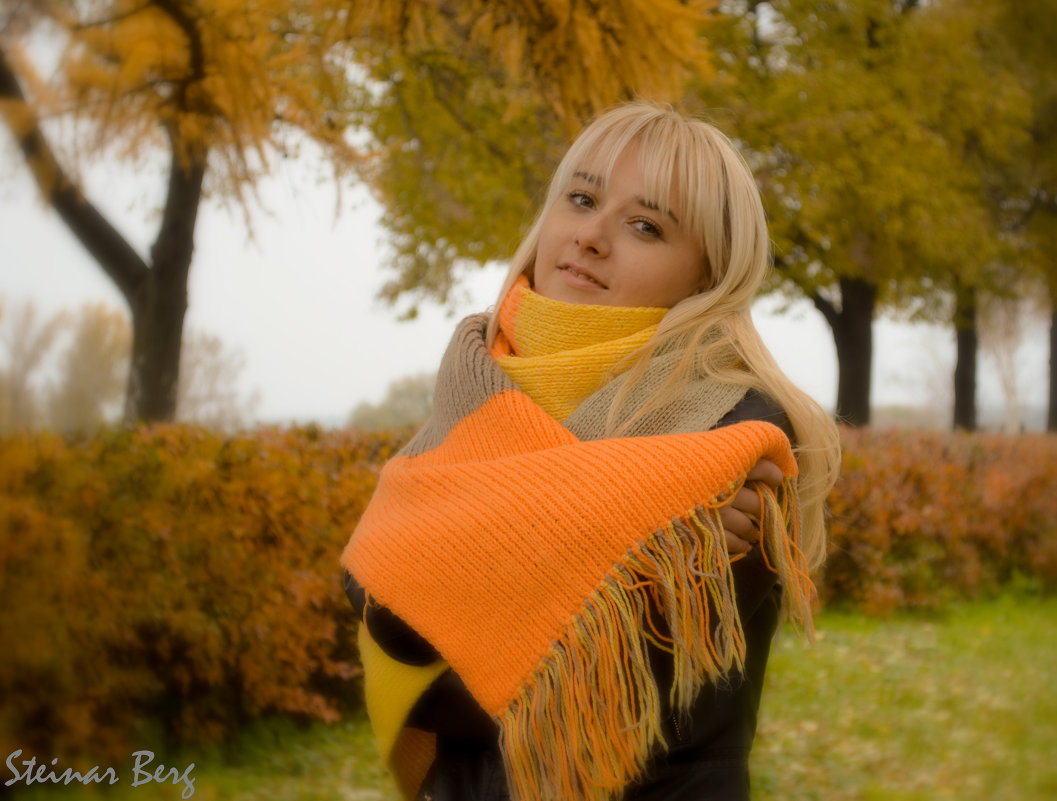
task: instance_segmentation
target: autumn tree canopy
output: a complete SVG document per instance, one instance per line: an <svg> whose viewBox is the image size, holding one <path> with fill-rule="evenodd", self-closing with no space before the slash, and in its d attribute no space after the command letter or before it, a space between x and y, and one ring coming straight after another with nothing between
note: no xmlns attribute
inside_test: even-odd
<svg viewBox="0 0 1057 801"><path fill-rule="evenodd" d="M1008 286L1009 267L1021 268L997 219L993 174L1023 163L1032 105L1022 75L988 46L999 22L995 4L965 0L851 0L839 3L727 0L717 5L700 31L708 45L710 64L693 74L677 104L711 118L735 137L750 158L765 195L776 246L777 290L810 298L832 328L839 359L838 413L850 423L869 422L873 319L882 311L960 324L977 291L994 292ZM509 256L546 179L567 143L567 126L545 106L514 102L502 118L498 112L507 97L518 98L516 75L484 53L455 58L442 27L435 34L436 48L369 61L382 91L361 96L359 110L378 147L367 176L387 212L383 217L394 247L396 275L387 288L388 295L446 298L460 266ZM975 352L964 354L959 365L975 365Z"/></svg>
<svg viewBox="0 0 1057 801"><path fill-rule="evenodd" d="M133 315L133 351L125 413L130 420L172 417L196 214L204 195L251 200L255 184L277 158L296 155L304 142L321 151L339 183L352 178L366 182L381 205L393 253L389 299L447 299L462 269L512 254L551 169L584 119L602 106L633 95L671 100L689 111L709 113L748 153L765 195L776 245L777 289L809 297L833 328L839 361L838 412L854 423L868 422L873 318L882 310L946 320L972 333L976 293L1008 294L1029 272L1057 300L1052 253L1055 210L1053 0L1027 4L1006 0L849 0L839 3L744 0L404 0L259 0L82 0L76 2L0 0L0 111L48 200L125 295ZM131 163L159 151L170 161L157 237L148 254L138 253L82 193L76 178L82 165L105 154ZM1057 425L1057 371L1051 370L1051 425ZM40 53L60 53L52 70ZM976 364L969 350L959 364Z"/></svg>
<svg viewBox="0 0 1057 801"><path fill-rule="evenodd" d="M341 22L339 12L297 2L142 0L22 3L8 0L0 10L0 111L42 192L72 232L123 294L133 317L133 344L126 396L126 419L172 419L175 410L181 342L197 212L206 191L243 198L274 157L304 137L320 145L339 174L348 168L355 154L345 141L341 114L345 67L329 57ZM168 161L168 178L156 237L149 253L139 253L83 192L76 176L84 163L106 155L137 164L147 154L161 151ZM39 70L34 46L60 53L57 68L49 75ZM76 137L62 138L44 121L75 123Z"/></svg>
<svg viewBox="0 0 1057 801"><path fill-rule="evenodd" d="M726 109L724 121L749 152L765 195L775 241L777 275L782 286L811 299L833 330L839 364L837 411L852 424L869 422L873 318L882 308L934 319L951 319L951 296L956 288L984 285L1000 241L989 213L983 164L1007 161L1023 134L1027 105L1014 76L987 63L976 43L978 31L988 26L989 18L959 2L920 4L911 0L854 0L844 3L805 3L777 0L772 3L729 4L730 16L712 40L719 61L719 79L699 85L700 104Z"/></svg>
<svg viewBox="0 0 1057 801"><path fill-rule="evenodd" d="M133 346L124 413L129 420L172 419L176 403L179 359L197 212L206 193L246 201L275 158L295 154L300 143L313 142L333 167L338 182L354 168L377 181L383 204L404 202L399 177L383 178L385 156L415 145L393 135L364 150L352 146L358 125L385 131L389 93L406 74L442 89L450 76L464 70L459 59L501 75L498 86L517 89L493 109L500 116L525 114L521 104L531 103L569 129L577 118L634 91L674 92L687 70L702 64L697 26L711 2L668 0L552 2L409 0L405 2L331 0L81 0L76 2L3 0L0 4L0 111L44 196L123 294L133 319ZM103 156L120 158L131 164L160 151L170 164L157 235L148 254L139 253L85 195L76 177L82 164ZM413 73L416 65L433 63L441 49L455 62L449 71ZM76 141L58 135L52 123L65 120L76 124ZM41 50L60 53L55 71L41 69ZM405 224L403 235L433 235ZM441 192L447 184L440 175L434 186ZM428 173L433 165L421 159L418 165Z"/></svg>

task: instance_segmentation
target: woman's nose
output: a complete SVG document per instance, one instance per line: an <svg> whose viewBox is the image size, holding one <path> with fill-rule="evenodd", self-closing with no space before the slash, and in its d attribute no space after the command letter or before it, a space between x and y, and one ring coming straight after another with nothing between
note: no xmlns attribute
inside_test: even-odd
<svg viewBox="0 0 1057 801"><path fill-rule="evenodd" d="M597 256L608 256L610 249L610 237L604 215L597 214L592 216L582 224L576 232L575 243L579 249Z"/></svg>

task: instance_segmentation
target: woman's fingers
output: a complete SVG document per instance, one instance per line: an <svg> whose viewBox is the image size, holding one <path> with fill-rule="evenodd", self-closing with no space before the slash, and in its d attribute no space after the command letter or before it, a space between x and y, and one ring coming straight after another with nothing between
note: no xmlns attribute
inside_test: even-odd
<svg viewBox="0 0 1057 801"><path fill-rule="evenodd" d="M742 487L731 501L720 510L720 518L723 525L728 552L733 554L746 553L762 538L758 527L758 518L760 511L760 499L755 488L749 485ZM775 488L779 487L783 480L783 474L775 463L761 458L749 472L746 479L747 482L760 482Z"/></svg>
<svg viewBox="0 0 1057 801"><path fill-rule="evenodd" d="M742 553L748 551L760 538L760 534L750 517L740 510L732 505L727 505L718 512L725 531L728 551L732 553ZM750 492L754 498L755 494Z"/></svg>
<svg viewBox="0 0 1057 801"><path fill-rule="evenodd" d="M750 523L755 524L760 512L760 499L755 488L749 487L741 487L727 508L731 509L748 518Z"/></svg>
<svg viewBox="0 0 1057 801"><path fill-rule="evenodd" d="M732 555L746 553L752 549L753 545L728 531L724 531L725 535L726 545L728 553Z"/></svg>
<svg viewBox="0 0 1057 801"><path fill-rule="evenodd" d="M783 474L776 464L766 459L760 459L749 472L746 481L761 481L775 488L779 487L782 483L783 479Z"/></svg>

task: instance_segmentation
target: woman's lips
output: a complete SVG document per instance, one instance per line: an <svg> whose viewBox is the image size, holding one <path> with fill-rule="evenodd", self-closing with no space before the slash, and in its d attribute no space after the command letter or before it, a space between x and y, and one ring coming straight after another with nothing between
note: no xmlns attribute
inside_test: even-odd
<svg viewBox="0 0 1057 801"><path fill-rule="evenodd" d="M573 286L606 289L607 287L594 276L586 270L570 265L562 265L558 268L562 273L567 283Z"/></svg>

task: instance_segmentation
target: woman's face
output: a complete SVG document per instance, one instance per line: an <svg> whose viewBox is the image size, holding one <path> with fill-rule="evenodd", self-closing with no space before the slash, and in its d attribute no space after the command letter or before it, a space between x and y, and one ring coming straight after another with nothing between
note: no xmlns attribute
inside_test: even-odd
<svg viewBox="0 0 1057 801"><path fill-rule="evenodd" d="M674 195L667 204L672 213L662 212L658 199L645 197L645 184L638 164L638 145L628 146L615 163L608 185L603 188L600 175L578 172L543 220L534 268L534 290L543 296L556 300L594 305L671 307L703 288L705 280L703 252L699 242L680 223Z"/></svg>

